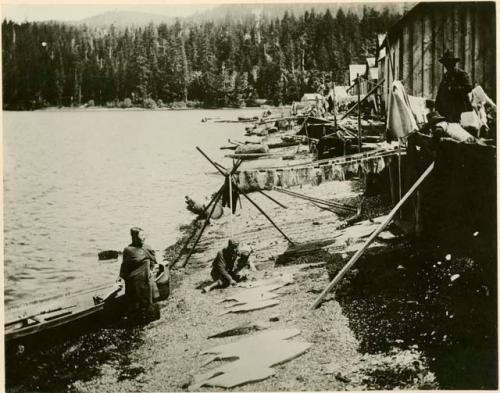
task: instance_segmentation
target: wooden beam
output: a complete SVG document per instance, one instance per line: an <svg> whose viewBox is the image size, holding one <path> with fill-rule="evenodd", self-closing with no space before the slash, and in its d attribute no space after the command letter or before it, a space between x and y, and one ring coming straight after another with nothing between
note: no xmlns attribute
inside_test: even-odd
<svg viewBox="0 0 500 393"><path fill-rule="evenodd" d="M377 90L384 82L384 80L382 80L363 97L364 98L360 100L359 104L363 103L370 95L377 91ZM357 104L352 107L344 114L340 120L342 120L353 111L357 108L358 104Z"/></svg>
<svg viewBox="0 0 500 393"><path fill-rule="evenodd" d="M414 20L413 27L411 30L411 38L412 48L410 54L412 57L412 67L411 65L412 73L412 95L419 96L423 96L422 87L423 59L422 52L422 39L423 35L422 33L423 19L422 15L417 15Z"/></svg>
<svg viewBox="0 0 500 393"><path fill-rule="evenodd" d="M443 36L442 31L443 23L441 10L438 7L433 14L433 37L434 41L433 50L433 56L434 60L433 69L434 82L433 91L433 97L437 96L437 91L443 75L443 67L438 59L441 58L444 52L443 49Z"/></svg>
<svg viewBox="0 0 500 393"><path fill-rule="evenodd" d="M433 98L434 85L433 72L433 63L434 59L433 54L433 47L432 24L432 19L431 15L423 15L423 22L423 73L422 77L423 91L423 96L427 98Z"/></svg>
<svg viewBox="0 0 500 393"><path fill-rule="evenodd" d="M220 191L216 196L212 207L209 214L205 220L203 225L196 239L193 244L191 249L189 253L181 266L183 268L186 266L194 251L203 233L208 225L209 225L211 216L212 216L215 209L220 198L222 197L223 191Z"/></svg>
<svg viewBox="0 0 500 393"><path fill-rule="evenodd" d="M473 78L473 49L474 45L473 38L473 20L471 6L466 2L465 20L464 49L465 55L462 61L462 65L465 71Z"/></svg>
<svg viewBox="0 0 500 393"><path fill-rule="evenodd" d="M401 81L403 80L403 60L404 46L404 42L402 33L401 31L398 38L397 53L396 55L398 60L397 63L397 79Z"/></svg>
<svg viewBox="0 0 500 393"><path fill-rule="evenodd" d="M443 9L442 17L443 17L443 35L444 43L443 41L444 48L453 51L454 47L453 42L453 13L452 4L448 5L442 5Z"/></svg>
<svg viewBox="0 0 500 393"><path fill-rule="evenodd" d="M483 51L484 47L483 26L486 21L481 20L480 6L475 3L473 7L474 23L473 37L474 39L474 68L473 85L475 81L481 85L485 82L484 81L483 68L482 67L484 60L484 53Z"/></svg>
<svg viewBox="0 0 500 393"><path fill-rule="evenodd" d="M412 83L413 75L412 68L413 50L412 46L411 37L410 26L404 24L403 31L403 74L402 81L408 94L413 94L413 87Z"/></svg>
<svg viewBox="0 0 500 393"><path fill-rule="evenodd" d="M427 177L431 173L434 168L434 161L417 180L404 196L391 211L386 218L367 240L363 246L355 253L349 261L340 271L324 290L317 298L311 307L311 311L320 305L324 298L360 258L369 246L386 227L392 220L398 211Z"/></svg>
<svg viewBox="0 0 500 393"><path fill-rule="evenodd" d="M484 47L484 72L483 70L484 78L484 91L491 97L496 97L496 48L494 44L496 41L496 26L495 7L495 3L483 3L481 6L483 17L485 30L483 39L486 44Z"/></svg>
<svg viewBox="0 0 500 393"><path fill-rule="evenodd" d="M357 115L358 123L358 151L360 154L362 150L361 132L362 134L361 125L361 111L360 96L361 92L360 89L361 87L360 82L361 80L359 74L357 76L358 87L357 96L357 108L358 108L357 112L358 116Z"/></svg>
<svg viewBox="0 0 500 393"><path fill-rule="evenodd" d="M459 6L455 6L453 10L453 49L455 56L460 57L461 59L461 67L463 67L463 57L462 57L464 41L463 37L462 8Z"/></svg>

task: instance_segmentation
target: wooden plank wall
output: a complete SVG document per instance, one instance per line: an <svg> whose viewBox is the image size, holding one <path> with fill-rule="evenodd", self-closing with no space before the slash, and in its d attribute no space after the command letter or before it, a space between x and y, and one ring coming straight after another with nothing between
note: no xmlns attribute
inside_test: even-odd
<svg viewBox="0 0 500 393"><path fill-rule="evenodd" d="M423 40L422 38L423 46L423 70L422 81L423 87L422 96L429 97L433 96L432 88L434 84L434 64L435 58L433 54L434 49L433 34L432 36L433 26L433 18L423 18Z"/></svg>
<svg viewBox="0 0 500 393"><path fill-rule="evenodd" d="M482 9L483 13L482 19L485 31L484 38L484 79L483 81L485 90L495 102L496 100L496 78L493 76L496 76L496 19L491 17L491 13L496 14L494 8L496 5L495 3L492 10L486 9Z"/></svg>
<svg viewBox="0 0 500 393"><path fill-rule="evenodd" d="M412 58L411 64L412 72L412 81L411 85L412 87L412 95L419 96L423 96L422 76L423 78L423 62L422 39L423 34L422 33L423 19L422 15L417 15L412 26L411 33L412 31L411 40L411 53L410 57Z"/></svg>
<svg viewBox="0 0 500 393"><path fill-rule="evenodd" d="M401 21L397 27L390 31L387 42L386 52L394 62L394 75L391 69L391 65L389 59L384 63L386 80L384 87L384 95L387 96L394 76L403 82L409 94L434 99L444 72L443 66L438 60L447 48L451 50L461 59L458 66L468 72L473 81L480 84L491 98L496 101L496 15L494 2L470 2L456 3L429 3L421 4Z"/></svg>
<svg viewBox="0 0 500 393"><path fill-rule="evenodd" d="M443 25L443 13L440 7L436 7L436 11L429 15L433 20L432 40L434 44L433 49L433 70L434 74L433 83L429 90L432 91L432 96L426 98L435 98L438 88L440 82L442 78L443 72L443 67L439 60L443 53L444 40Z"/></svg>

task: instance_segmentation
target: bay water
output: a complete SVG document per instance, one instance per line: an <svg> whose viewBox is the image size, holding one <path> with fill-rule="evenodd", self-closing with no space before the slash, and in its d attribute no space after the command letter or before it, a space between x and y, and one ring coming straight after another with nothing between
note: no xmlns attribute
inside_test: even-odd
<svg viewBox="0 0 500 393"><path fill-rule="evenodd" d="M162 250L177 240L179 225L188 223L194 216L185 209L184 195L188 195L200 201L218 189L224 180L195 147L199 147L221 164L231 166L231 160L223 157L227 152L218 148L229 139L242 139L245 125L238 123L201 122L202 117L236 120L240 115L251 116L261 114L262 109L220 110L143 111L139 110L101 110L14 112L3 112L4 238L4 291L6 307L114 282L117 277L121 260L99 261L97 255L100 250L122 250L130 241L129 228L135 225L146 230L147 241L158 253L161 261Z"/></svg>

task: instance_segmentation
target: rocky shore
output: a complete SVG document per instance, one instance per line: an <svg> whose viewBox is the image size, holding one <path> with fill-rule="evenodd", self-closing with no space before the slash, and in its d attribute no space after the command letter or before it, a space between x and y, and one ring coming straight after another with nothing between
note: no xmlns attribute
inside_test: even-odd
<svg viewBox="0 0 500 393"><path fill-rule="evenodd" d="M196 375L204 371L203 365L207 358L201 351L221 344L240 340L242 336L207 339L211 335L246 323L265 322L273 329L296 328L300 330L300 339L313 345L304 355L273 368L277 374L265 380L236 387L236 391L408 389L491 387L494 373L483 370L479 373L470 352L476 345L482 366L490 365L492 352L487 346L495 342L490 329L494 324L491 318L478 319L491 305L494 288L484 282L485 273L477 264L454 255L450 258L440 250L432 255L415 254L411 247L385 248L382 254L375 251L363 259L318 309L311 311L310 306L348 256L326 247L317 252L309 252L292 262L282 258L290 248L287 242L256 209L244 202L231 219L228 210L221 219L212 221L186 269L172 269L172 293L170 299L161 303L161 318L143 328L127 328L115 323L104 327L100 326L35 353L17 353L8 369L7 390L12 392L37 390L91 392L168 391L188 391ZM249 276L249 280L288 273L293 274L295 282L278 290L280 302L277 306L247 313L219 315L224 308L220 303L233 288L202 294L199 288L209 280L211 260L230 236L252 246L258 271ZM298 199L275 192L268 193L285 205L285 210L263 196L253 197L293 241L302 244L334 237L339 229L349 227L343 217ZM302 187L300 192L312 196L353 203L359 200L361 191L357 180ZM171 261L179 251L185 238L198 222L180 228L182 235L177 243L166 249L164 258ZM379 201L359 218L370 224L370 210L380 213L387 209ZM466 314L471 302L477 306L472 314ZM213 391L221 389L201 387L201 390Z"/></svg>

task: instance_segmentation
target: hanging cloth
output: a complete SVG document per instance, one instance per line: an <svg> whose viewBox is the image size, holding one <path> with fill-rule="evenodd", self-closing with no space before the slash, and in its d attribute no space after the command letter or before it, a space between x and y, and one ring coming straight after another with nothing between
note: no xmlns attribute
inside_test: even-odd
<svg viewBox="0 0 500 393"><path fill-rule="evenodd" d="M405 91L403 84L399 81L394 81L392 85L389 100L387 128L396 138L404 138L410 133L418 130L417 124L411 109L408 97Z"/></svg>
<svg viewBox="0 0 500 393"><path fill-rule="evenodd" d="M488 120L485 108L487 106L491 108L496 112L496 106L489 96L485 93L483 88L478 84L469 94L469 95L473 109L475 110L481 122L481 124L488 128L487 122Z"/></svg>
<svg viewBox="0 0 500 393"><path fill-rule="evenodd" d="M222 199L222 206L225 207L230 207L230 203L229 184L229 177L226 177L224 185L224 189ZM236 210L237 203L239 199L239 194L235 187L233 185L232 190L232 213L234 214Z"/></svg>

